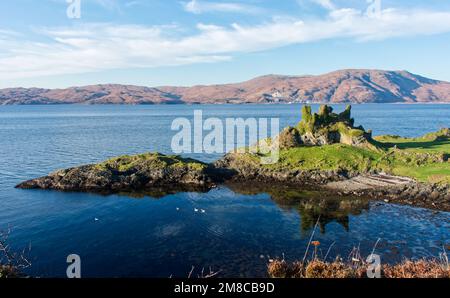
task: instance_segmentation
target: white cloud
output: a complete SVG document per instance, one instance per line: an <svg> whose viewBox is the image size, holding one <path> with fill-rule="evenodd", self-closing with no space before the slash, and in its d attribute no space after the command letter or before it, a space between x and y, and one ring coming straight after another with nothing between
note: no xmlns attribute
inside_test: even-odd
<svg viewBox="0 0 450 298"><path fill-rule="evenodd" d="M10 79L86 72L126 68L152 67L222 61L230 59L236 54L267 50L287 45L312 42L332 38L346 38L361 41L410 36L438 34L450 31L450 12L440 11L401 10L384 9L378 17L368 17L365 12L352 9L341 9L331 11L326 18L304 21L297 19L275 19L270 22L252 26L246 26L235 24L226 27L208 24L198 24L196 33L188 35L180 35L184 28L173 26L153 26L93 24L68 28L53 28L37 31L37 36L51 41L45 43L29 41L22 36L10 34L0 34L0 79Z"/></svg>
<svg viewBox="0 0 450 298"><path fill-rule="evenodd" d="M203 0L192 0L188 2L182 2L183 7L186 11L191 13L198 14L212 12L219 12L240 13L247 13L251 14L260 12L263 10L255 6L248 5L232 2L214 2Z"/></svg>
<svg viewBox="0 0 450 298"><path fill-rule="evenodd" d="M314 0L312 1L318 4L324 8L330 10L335 10L336 8L337 7L333 4L332 0Z"/></svg>
<svg viewBox="0 0 450 298"><path fill-rule="evenodd" d="M120 11L120 6L117 0L94 0L97 4L107 9L112 10Z"/></svg>
<svg viewBox="0 0 450 298"><path fill-rule="evenodd" d="M325 9L329 10L333 10L337 9L337 7L333 2L333 0L297 0L298 5L303 8L308 7L309 7L312 5L318 5ZM360 0L362 1L364 0Z"/></svg>

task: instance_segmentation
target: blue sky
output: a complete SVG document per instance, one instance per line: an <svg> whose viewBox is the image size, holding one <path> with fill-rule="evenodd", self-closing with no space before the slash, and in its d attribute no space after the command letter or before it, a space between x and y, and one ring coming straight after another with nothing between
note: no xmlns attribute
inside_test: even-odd
<svg viewBox="0 0 450 298"><path fill-rule="evenodd" d="M450 1L430 0L257 0L80 0L80 19L68 18L67 11L70 4L65 0L16 0L0 2L0 88L15 87L39 87L54 88L103 83L117 83L153 86L206 84L236 82L271 73L292 75L319 74L343 68L371 68L393 70L406 70L432 78L450 81Z"/></svg>

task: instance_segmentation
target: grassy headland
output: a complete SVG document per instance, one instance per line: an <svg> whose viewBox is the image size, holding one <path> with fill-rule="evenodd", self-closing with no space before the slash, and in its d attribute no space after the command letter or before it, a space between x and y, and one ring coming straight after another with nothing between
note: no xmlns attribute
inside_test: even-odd
<svg viewBox="0 0 450 298"><path fill-rule="evenodd" d="M300 147L281 150L279 162L273 165L269 165L266 167L277 169L320 170L343 170L351 172L383 172L391 174L413 178L421 182L440 183L450 183L450 162L448 161L450 154L450 138L442 133L441 138L431 141L422 138L410 139L405 138L391 139L384 136L376 137L377 143L379 150L374 150L367 148L363 148L342 144L332 144L320 146L308 147Z"/></svg>
<svg viewBox="0 0 450 298"><path fill-rule="evenodd" d="M199 186L207 188L225 180L238 180L251 183L258 181L289 183L299 186L307 185L333 187L335 191L345 195L349 194L380 198L385 195L400 202L450 211L450 129L445 129L416 138L405 138L398 136L386 136L372 137L372 131L354 125L355 121L351 116L351 105L339 114L333 112L331 107L324 105L319 108L319 113L312 113L309 105L302 108L302 120L294 127L287 127L276 137L257 144L260 150L239 150L229 153L213 164L206 164L196 160L156 153L117 157L98 164L82 166L58 171L47 176L21 183L17 187L28 188L54 189L69 191L102 191L110 192L133 191L151 188L164 188L171 189L175 186L185 187ZM261 145L279 149L279 160L272 164L261 164L261 158L264 154ZM397 179L387 175L408 177L413 179ZM346 181L346 184L329 184ZM351 179L364 177L356 181Z"/></svg>
<svg viewBox="0 0 450 298"><path fill-rule="evenodd" d="M450 183L450 129L446 128L434 133L430 133L418 138L406 138L398 136L394 136L388 135L384 136L380 136L373 138L384 148L386 153L383 161L391 172L398 175L411 177L423 182L440 183Z"/></svg>
<svg viewBox="0 0 450 298"><path fill-rule="evenodd" d="M418 138L405 138L398 136L379 136L372 138L372 131L365 131L362 126L353 127L354 120L350 116L350 106L341 114L332 113L331 107L322 106L318 114L311 115L310 107L304 106L302 120L296 127L289 127L282 131L279 136L269 142L279 141L280 153L279 161L274 164L257 166L270 171L343 171L351 173L371 173L380 172L413 178L420 182L439 183L450 184L450 129L446 128L434 133L430 133ZM240 160L234 163L242 166L246 164L257 165L261 155L249 153L234 154L233 158Z"/></svg>

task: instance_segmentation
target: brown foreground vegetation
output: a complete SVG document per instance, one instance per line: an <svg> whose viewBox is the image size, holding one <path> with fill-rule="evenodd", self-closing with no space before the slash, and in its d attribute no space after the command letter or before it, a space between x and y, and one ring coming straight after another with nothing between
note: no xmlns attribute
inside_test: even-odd
<svg viewBox="0 0 450 298"><path fill-rule="evenodd" d="M18 273L16 268L12 266L6 265L0 265L0 279L3 278L14 278L19 277L20 274Z"/></svg>
<svg viewBox="0 0 450 298"><path fill-rule="evenodd" d="M275 260L268 265L268 273L270 277L275 278L368 278L366 273L367 265L361 262L355 263L344 263L340 258L332 262L325 262L321 260L315 259L306 263L298 262L288 263L283 260ZM381 277L386 278L450 278L450 269L447 264L437 260L422 260L414 261L406 260L401 263L394 265L381 265Z"/></svg>

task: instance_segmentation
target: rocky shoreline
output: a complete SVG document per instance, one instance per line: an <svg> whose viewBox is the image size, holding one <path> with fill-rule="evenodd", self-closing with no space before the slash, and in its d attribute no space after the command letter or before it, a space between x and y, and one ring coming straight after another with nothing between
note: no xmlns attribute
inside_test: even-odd
<svg viewBox="0 0 450 298"><path fill-rule="evenodd" d="M340 196L349 196L360 197L450 212L450 187L446 185L423 183L417 182L410 178L376 174L352 173L344 171L296 171L292 170L284 171L277 171L253 167L243 164L238 168L234 167L229 155L213 164L205 164L194 160L190 160L191 165L178 164L160 168L147 161L137 161L138 166L122 171L112 167L102 167L106 164L88 165L57 171L46 176L20 183L15 187L23 189L47 189L63 191L110 193L125 192L135 192L160 193L184 191L207 191L221 183L237 182L250 185L257 183L263 183L277 185L287 185L299 189L312 188ZM165 159L173 162L178 159L160 154L149 154L156 159ZM157 188L158 192L151 192Z"/></svg>
<svg viewBox="0 0 450 298"><path fill-rule="evenodd" d="M29 189L48 189L64 191L89 192L115 192L139 190L154 188L190 188L207 187L213 183L214 176L209 165L192 159L185 159L175 156L168 156L157 153L149 153L133 156L125 156L119 157L97 164L88 165L55 171L47 176L42 177L26 181L16 186L16 188Z"/></svg>
<svg viewBox="0 0 450 298"><path fill-rule="evenodd" d="M450 188L448 185L432 184L413 182L411 182L405 185L399 185L388 187L379 187L371 188L349 191L345 189L336 189L339 195L351 195L360 197L364 197L376 200L382 200L389 203L394 203L443 211L450 212Z"/></svg>
<svg viewBox="0 0 450 298"><path fill-rule="evenodd" d="M365 131L362 126L354 126L350 105L341 114L335 114L330 106L321 106L318 113L312 113L310 107L304 106L302 112L302 121L295 127L288 127L267 144L279 144L280 154L278 162L268 165L261 165L261 154L237 151L229 153L214 163L208 164L197 160L154 153L117 157L101 163L60 170L43 177L23 182L15 187L25 189L50 189L64 191L99 192L136 192L155 189L157 193L195 189L208 190L218 184L233 181L251 185L257 183L289 185L298 189L311 188L330 192L342 196L354 196L439 210L450 211L450 166L448 158L436 158L449 155L450 129L443 129L435 133L428 134L420 138L408 139L395 136L385 136L384 141L373 140L371 131ZM428 150L433 144L439 149ZM425 149L417 150L423 143Z"/></svg>
<svg viewBox="0 0 450 298"><path fill-rule="evenodd" d="M260 174L249 170L248 172L238 173L230 179L236 182L247 184L264 183L278 185L288 185L294 188L310 188L327 192L331 192L336 195L343 197L351 196L371 199L388 203L394 203L442 211L450 212L450 186L445 184L421 183L407 177L401 177L384 174L369 173L351 173L343 171L289 171L285 172L263 171ZM384 180L391 180L386 183L373 183L373 177L383 177Z"/></svg>

